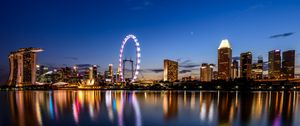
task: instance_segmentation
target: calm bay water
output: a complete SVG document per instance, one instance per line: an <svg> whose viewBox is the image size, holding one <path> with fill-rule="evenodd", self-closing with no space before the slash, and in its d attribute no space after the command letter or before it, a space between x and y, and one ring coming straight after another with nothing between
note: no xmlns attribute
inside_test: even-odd
<svg viewBox="0 0 300 126"><path fill-rule="evenodd" d="M202 91L98 91L86 90L82 91L70 90L58 90L54 91L4 91L0 92L0 97L1 101L0 106L0 125L27 125L31 126L38 125L100 125L133 126L184 125L188 126L195 125L270 125L276 126L279 125L300 125L300 107L299 103L300 97L300 92L247 92L249 93L214 91L216 92Z"/></svg>

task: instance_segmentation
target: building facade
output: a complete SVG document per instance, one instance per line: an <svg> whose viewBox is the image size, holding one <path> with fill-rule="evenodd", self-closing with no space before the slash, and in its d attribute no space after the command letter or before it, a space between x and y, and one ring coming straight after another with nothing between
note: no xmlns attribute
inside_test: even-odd
<svg viewBox="0 0 300 126"><path fill-rule="evenodd" d="M252 53L250 52L244 52L246 53L241 53L240 56L240 77L242 78L246 78L250 79L251 78L252 68Z"/></svg>
<svg viewBox="0 0 300 126"><path fill-rule="evenodd" d="M36 79L37 63L37 53L43 51L42 49L38 48L22 48L15 52L11 52L8 58L9 58L10 71L8 85L11 86L24 86L33 85L36 83Z"/></svg>
<svg viewBox="0 0 300 126"><path fill-rule="evenodd" d="M289 51L285 51L283 52L282 65L282 73L284 78L294 78L295 74L295 50L287 50Z"/></svg>
<svg viewBox="0 0 300 126"><path fill-rule="evenodd" d="M200 80L204 82L210 82L212 80L213 76L213 69L214 65L212 64L203 63L201 66L200 71Z"/></svg>
<svg viewBox="0 0 300 126"><path fill-rule="evenodd" d="M230 43L227 39L223 39L225 40L222 40L220 45L218 49L218 79L225 80L229 80L231 77L231 70L232 54L232 49Z"/></svg>
<svg viewBox="0 0 300 126"><path fill-rule="evenodd" d="M238 61L237 60L233 60L232 64L231 65L231 78L234 79L239 78L239 68Z"/></svg>
<svg viewBox="0 0 300 126"><path fill-rule="evenodd" d="M277 79L281 78L281 51L279 50L273 50L269 52L269 59L268 66L269 68L268 73L269 79Z"/></svg>
<svg viewBox="0 0 300 126"><path fill-rule="evenodd" d="M258 57L257 63L253 64L252 71L252 78L257 80L262 79L263 79L263 58L262 57Z"/></svg>
<svg viewBox="0 0 300 126"><path fill-rule="evenodd" d="M177 80L178 80L178 62L166 59L164 61L164 73L163 80L166 81L173 82Z"/></svg>

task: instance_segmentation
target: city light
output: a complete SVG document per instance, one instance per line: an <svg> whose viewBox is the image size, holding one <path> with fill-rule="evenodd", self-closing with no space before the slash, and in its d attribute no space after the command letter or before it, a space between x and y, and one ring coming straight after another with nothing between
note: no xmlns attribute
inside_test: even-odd
<svg viewBox="0 0 300 126"><path fill-rule="evenodd" d="M136 47L136 67L134 76L132 77L130 83L136 82L135 81L137 78L140 68L141 59L140 46L139 42L136 36L132 35L127 35L124 39L121 46L119 57L119 66L118 70L119 69L121 74L120 75L121 81L124 82L125 82L124 74L123 73L122 68L124 64L123 63L123 58L122 60L123 55L123 51L126 44L129 39L133 39L135 43Z"/></svg>

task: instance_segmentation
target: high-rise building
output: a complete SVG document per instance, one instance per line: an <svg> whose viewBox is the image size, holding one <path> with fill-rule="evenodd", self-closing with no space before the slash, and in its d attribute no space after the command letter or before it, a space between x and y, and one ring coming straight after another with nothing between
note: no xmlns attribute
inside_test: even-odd
<svg viewBox="0 0 300 126"><path fill-rule="evenodd" d="M244 52L246 53L241 53L240 56L240 72L241 78L249 78L247 79L251 78L252 68L252 53L250 52Z"/></svg>
<svg viewBox="0 0 300 126"><path fill-rule="evenodd" d="M213 69L214 65L212 64L203 63L201 66L200 71L200 80L206 82L210 82L212 80L213 76Z"/></svg>
<svg viewBox="0 0 300 126"><path fill-rule="evenodd" d="M263 57L258 57L257 63L253 64L252 69L252 78L258 80L259 79L263 79Z"/></svg>
<svg viewBox="0 0 300 126"><path fill-rule="evenodd" d="M113 81L113 79L114 73L112 72L114 72L113 69L113 64L109 64L108 72L108 76L111 81Z"/></svg>
<svg viewBox="0 0 300 126"><path fill-rule="evenodd" d="M230 43L227 39L223 39L225 40L222 40L220 45L218 49L218 79L225 80L229 80L231 76L231 70L232 54L232 49Z"/></svg>
<svg viewBox="0 0 300 126"><path fill-rule="evenodd" d="M98 67L100 66L96 65L93 65L92 69L93 71L93 78L98 79Z"/></svg>
<svg viewBox="0 0 300 126"><path fill-rule="evenodd" d="M89 77L90 68L94 66L90 64L76 64L78 65L74 66L74 70L75 70L77 74L78 72L78 77L80 77L80 78L85 80L90 78Z"/></svg>
<svg viewBox="0 0 300 126"><path fill-rule="evenodd" d="M284 78L294 78L295 72L295 50L287 50L289 51L285 51L283 52L282 65L282 73Z"/></svg>
<svg viewBox="0 0 300 126"><path fill-rule="evenodd" d="M238 66L239 68L238 61L237 60L233 60L232 64L231 65L231 78L234 79L239 78L239 71Z"/></svg>
<svg viewBox="0 0 300 126"><path fill-rule="evenodd" d="M174 82L174 81L178 80L178 62L166 59L164 61L164 81Z"/></svg>
<svg viewBox="0 0 300 126"><path fill-rule="evenodd" d="M9 56L10 72L8 85L11 86L21 86L32 85L36 83L36 67L37 53L43 51L41 48L22 48L15 52L11 52Z"/></svg>
<svg viewBox="0 0 300 126"><path fill-rule="evenodd" d="M269 70L268 69L269 78L272 79L279 79L281 76L281 51L279 50L273 50L269 52L269 66L268 64Z"/></svg>

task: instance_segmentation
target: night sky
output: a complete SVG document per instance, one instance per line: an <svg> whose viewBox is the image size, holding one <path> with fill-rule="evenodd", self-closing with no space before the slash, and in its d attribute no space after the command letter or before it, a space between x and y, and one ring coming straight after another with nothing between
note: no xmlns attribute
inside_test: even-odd
<svg viewBox="0 0 300 126"><path fill-rule="evenodd" d="M22 1L10 0L0 0L0 41L1 45L0 56L0 65L1 81L5 80L8 72L8 61L7 57L10 52L22 47L39 47L46 50L38 55L38 63L53 66L71 66L75 64L99 64L102 71L106 70L109 63L113 63L115 67L118 65L119 48L124 37L129 34L135 34L138 38L141 44L142 62L141 66L147 79L158 78L162 78L163 59L167 58L179 61L180 65L181 76L192 75L199 76L199 65L204 62L213 63L217 64L217 49L222 39L229 38L233 48L233 56L239 56L240 52L252 51L254 55L254 59L259 56L263 56L265 61L267 60L267 52L273 49L279 49L284 50L295 49L297 54L297 62L299 62L300 40L300 1L298 0L225 0L152 0L99 0L91 1L83 0L79 1L71 0L26 0Z"/></svg>

